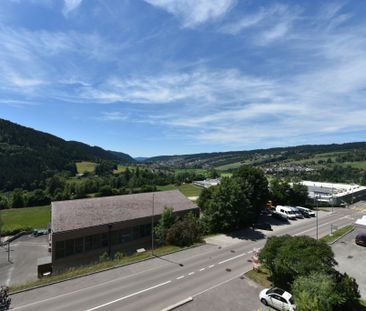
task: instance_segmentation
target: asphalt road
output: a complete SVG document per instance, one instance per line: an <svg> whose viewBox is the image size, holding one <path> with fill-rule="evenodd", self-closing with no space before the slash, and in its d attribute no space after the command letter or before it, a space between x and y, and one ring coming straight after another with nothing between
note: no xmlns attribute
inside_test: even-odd
<svg viewBox="0 0 366 311"><path fill-rule="evenodd" d="M103 310L160 310L189 297L195 298L207 291L238 277L251 268L250 259L254 248L262 247L265 243L265 236L288 234L293 235L307 235L315 237L316 233L314 218L293 221L290 225L277 226L273 232L258 231L254 232L249 230L242 232L239 242L226 247L219 247L215 245L207 245L186 251L132 265L61 283L17 294L12 296L12 310L35 310L39 311L48 310L82 310L86 311ZM340 226L353 223L359 216L361 212L348 209L338 209L333 213L319 212L319 237L329 233L331 223Z"/></svg>

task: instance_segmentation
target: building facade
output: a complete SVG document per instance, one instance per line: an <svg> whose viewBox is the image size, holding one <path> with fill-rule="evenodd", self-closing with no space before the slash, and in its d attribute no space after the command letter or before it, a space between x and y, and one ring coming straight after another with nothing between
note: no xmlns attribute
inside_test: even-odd
<svg viewBox="0 0 366 311"><path fill-rule="evenodd" d="M51 219L51 241L52 263L54 271L61 270L70 266L79 265L94 261L105 252L110 255L117 251L124 253L131 253L142 247L150 248L152 238L152 226L158 222L165 208L172 208L177 217L183 217L187 212L199 213L199 208L177 190L168 191L125 195L108 197L52 202Z"/></svg>

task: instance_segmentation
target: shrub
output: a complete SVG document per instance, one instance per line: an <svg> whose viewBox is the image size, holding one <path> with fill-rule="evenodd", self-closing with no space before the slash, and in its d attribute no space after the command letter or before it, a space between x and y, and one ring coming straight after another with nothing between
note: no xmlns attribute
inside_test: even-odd
<svg viewBox="0 0 366 311"><path fill-rule="evenodd" d="M104 262L109 260L110 259L107 252L105 252L99 256L99 262Z"/></svg>
<svg viewBox="0 0 366 311"><path fill-rule="evenodd" d="M124 254L120 252L116 252L114 255L113 259L115 260L119 260L122 259L123 255Z"/></svg>
<svg viewBox="0 0 366 311"><path fill-rule="evenodd" d="M201 227L198 220L192 214L188 214L183 220L178 221L174 224L171 227L167 232L166 241L170 244L178 246L188 246L200 241L202 236L202 232Z"/></svg>

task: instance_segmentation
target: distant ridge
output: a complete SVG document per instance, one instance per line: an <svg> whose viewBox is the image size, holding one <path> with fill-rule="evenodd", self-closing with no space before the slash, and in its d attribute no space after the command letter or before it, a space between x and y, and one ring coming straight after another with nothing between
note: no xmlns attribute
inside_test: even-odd
<svg viewBox="0 0 366 311"><path fill-rule="evenodd" d="M92 146L76 141L66 141L56 136L17 124L0 118L0 189L13 189L14 187L31 188L35 188L54 172L66 170L67 171L74 171L74 162L81 161L95 161L106 160L115 161L121 163L135 163L136 161L130 156L124 153L107 151L97 146Z"/></svg>
<svg viewBox="0 0 366 311"><path fill-rule="evenodd" d="M246 151L235 151L221 152L205 153L176 155L167 155L157 156L145 159L144 163L158 164L164 166L182 168L184 167L189 168L202 168L215 167L231 163L245 161L251 159L251 160L259 155L262 156L266 156L269 158L277 159L280 157L284 157L295 154L304 156L318 153L337 152L355 150L366 150L366 142L351 142L353 143L333 144L311 145L303 145L287 147L279 147L264 149L258 149Z"/></svg>

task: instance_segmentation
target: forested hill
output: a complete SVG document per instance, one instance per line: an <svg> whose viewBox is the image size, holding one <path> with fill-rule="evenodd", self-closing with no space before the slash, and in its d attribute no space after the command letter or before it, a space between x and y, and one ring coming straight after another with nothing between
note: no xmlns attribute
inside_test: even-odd
<svg viewBox="0 0 366 311"><path fill-rule="evenodd" d="M247 151L236 151L194 154L163 156L152 157L144 160L145 163L155 164L160 166L164 166L180 168L205 168L225 166L232 163L253 164L261 165L262 164L276 163L288 160L303 160L311 158L318 154L334 153L341 152L359 151L366 152L366 142L356 142L354 143L320 145L305 145L290 147L282 147L266 149L259 149Z"/></svg>
<svg viewBox="0 0 366 311"><path fill-rule="evenodd" d="M19 125L0 118L0 190L11 190L15 187L34 188L41 186L46 178L56 172L65 170L75 172L75 161L95 161L106 160L115 161L121 163L132 163L136 161L127 154L107 151L101 148L74 141L66 141L56 136Z"/></svg>

